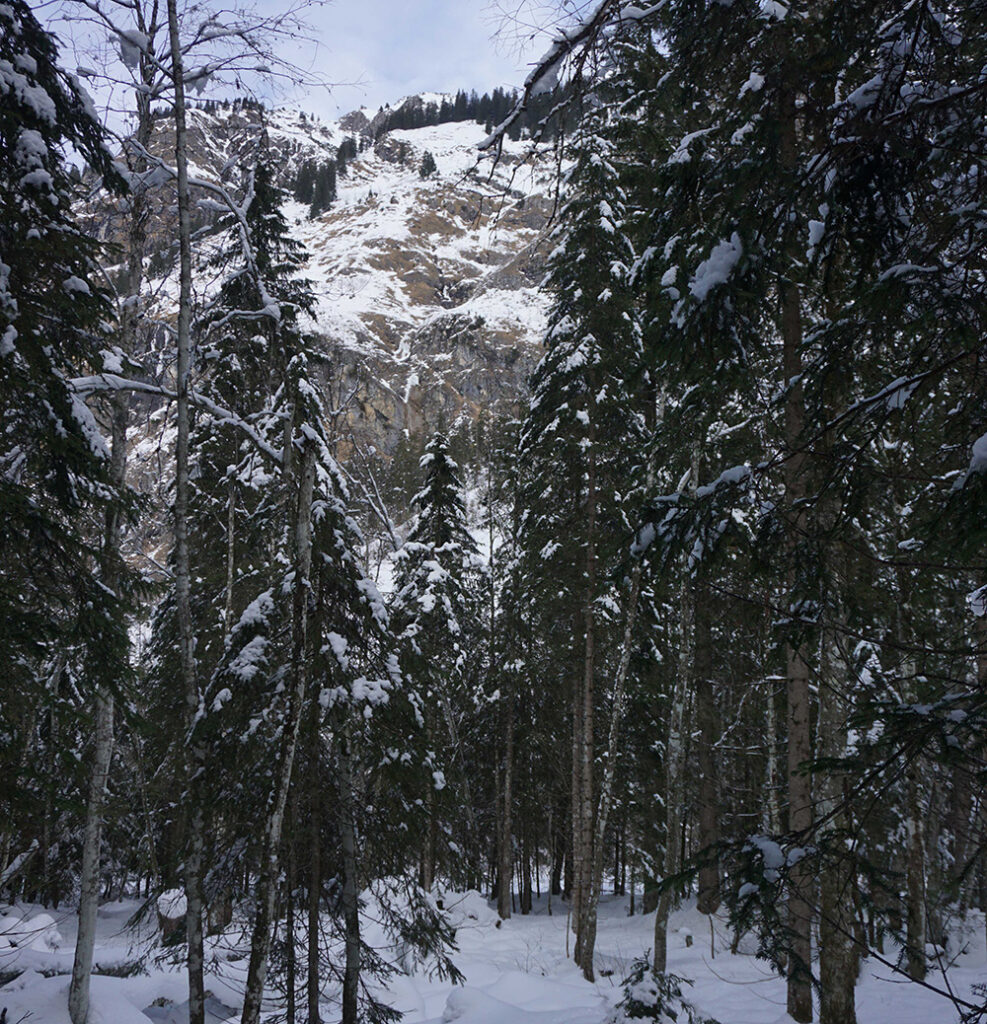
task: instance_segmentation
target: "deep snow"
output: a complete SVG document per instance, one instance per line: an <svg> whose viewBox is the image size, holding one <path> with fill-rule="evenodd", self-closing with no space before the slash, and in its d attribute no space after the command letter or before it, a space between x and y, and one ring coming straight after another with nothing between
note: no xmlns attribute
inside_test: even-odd
<svg viewBox="0 0 987 1024"><path fill-rule="evenodd" d="M598 943L599 978L595 986L585 982L566 954L566 906L556 898L550 915L543 897L531 916L516 916L498 926L496 914L480 896L473 894L445 894L445 905L457 927L458 953L453 957L467 979L462 988L426 977L421 970L394 978L386 993L394 1006L405 1013L405 1024L601 1024L621 995L620 980L634 958L650 947L654 916L627 916L627 898L605 898L601 907ZM698 1008L724 1024L787 1024L784 982L750 955L731 956L723 919L715 919L712 941L708 921L689 906L672 915L668 969L695 982L688 995ZM187 989L181 967L161 958L152 924L129 928L127 923L139 905L133 901L106 904L100 909L96 962L103 971L144 956L144 973L128 977L98 976L93 978L91 1024L181 1024ZM0 907L0 973L24 972L0 989L0 1011L6 1006L9 1024L69 1024L66 1005L75 931L74 914L28 906ZM893 976L889 969L870 960L864 963L857 991L858 1020L863 1024L930 1024L958 1019L949 1000ZM233 930L211 941L212 959L207 980L212 1021L236 1020L245 966L234 949L238 934ZM985 978L984 926L982 918L974 920L967 952L957 956L948 981L959 996L971 997L971 986ZM336 1020L332 1003L325 1004L325 1024ZM942 975L932 971L929 982L940 985ZM373 937L375 925L369 919L364 926Z"/></svg>

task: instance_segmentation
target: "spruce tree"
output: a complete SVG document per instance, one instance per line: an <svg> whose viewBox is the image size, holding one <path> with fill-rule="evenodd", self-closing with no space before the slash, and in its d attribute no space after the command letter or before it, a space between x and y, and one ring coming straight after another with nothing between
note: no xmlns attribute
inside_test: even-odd
<svg viewBox="0 0 987 1024"><path fill-rule="evenodd" d="M419 171L419 175L423 180L435 176L437 176L438 172L434 157L429 150L426 150L423 155Z"/></svg>
<svg viewBox="0 0 987 1024"><path fill-rule="evenodd" d="M7 673L7 695L0 714L5 779L5 812L15 820L12 802L25 795L21 751L46 688L38 673L47 655L57 655L59 666L77 650L83 667L82 690L100 681L120 685L127 643L124 615L129 574L121 564L101 565L100 515L118 515L124 498L111 482L109 454L94 416L74 390L71 379L104 369L103 352L112 360L114 316L97 269L98 243L83 231L71 212L76 189L63 153L74 148L111 187L122 187L100 128L76 79L59 66L55 40L39 23L28 4L17 0L0 8L0 84L5 97L0 112L0 374L0 586L0 636ZM0 869L6 868L11 832L5 829ZM113 590L101 583L113 573Z"/></svg>
<svg viewBox="0 0 987 1024"><path fill-rule="evenodd" d="M558 243L551 257L548 283L554 293L544 356L532 377L532 405L521 434L521 457L528 465L529 492L524 530L533 583L541 577L529 600L538 600L539 591L552 591L564 622L573 624L566 646L581 653L567 668L572 674L573 781L572 814L574 878L573 919L577 934L576 958L588 979L593 976L596 900L593 874L596 812L593 766L598 732L594 722L598 682L607 677L604 667L620 600L610 575L630 540L628 478L642 462L644 431L643 407L647 394L629 374L641 361L641 337L628 276L635 257L616 149L610 134L610 111L605 107L595 111L571 146L573 165L566 178L567 198L560 220Z"/></svg>
<svg viewBox="0 0 987 1024"><path fill-rule="evenodd" d="M481 636L477 593L478 549L468 529L458 468L449 453L449 440L441 430L431 437L419 464L424 474L423 486L411 501L416 512L407 540L399 552L393 608L394 625L403 650L403 665L424 699L426 757L434 759L432 784L428 788L429 833L422 856L421 877L424 887L431 888L440 861L449 869L448 856L440 848L440 826L447 829L449 818L439 810L444 803L445 772L460 783L469 783L464 771L463 720L471 704L472 670L471 651ZM468 846L475 847L474 829L467 825Z"/></svg>

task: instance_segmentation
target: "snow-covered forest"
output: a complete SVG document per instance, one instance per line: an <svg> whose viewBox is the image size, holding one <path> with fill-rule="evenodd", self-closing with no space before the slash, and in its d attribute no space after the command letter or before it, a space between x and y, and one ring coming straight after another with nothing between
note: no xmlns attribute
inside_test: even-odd
<svg viewBox="0 0 987 1024"><path fill-rule="evenodd" d="M513 89L421 95L326 123L272 103L273 88L322 89L320 74L293 65L308 5L231 8L206 0L2 0L0 29L0 1024L197 1024L238 1020L245 1024L620 1024L632 1020L733 1024L982 1024L987 1010L987 0L566 0L542 6L552 44Z"/></svg>

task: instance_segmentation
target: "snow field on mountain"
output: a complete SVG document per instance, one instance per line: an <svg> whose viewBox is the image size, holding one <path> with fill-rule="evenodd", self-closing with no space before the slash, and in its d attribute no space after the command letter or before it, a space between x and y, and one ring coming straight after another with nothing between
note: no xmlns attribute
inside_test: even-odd
<svg viewBox="0 0 987 1024"><path fill-rule="evenodd" d="M458 952L453 958L466 979L462 988L428 977L428 965L403 964L409 972L396 974L383 994L410 1024L604 1024L622 994L620 982L634 959L650 949L654 915L627 916L628 898L605 897L601 903L596 984L587 983L566 954L566 905L555 897L550 912L546 895L535 901L535 913L499 922L492 906L477 893L441 893L445 910L456 929ZM713 926L690 905L671 915L668 970L695 982L685 993L700 1011L724 1024L788 1024L784 981L749 953L730 955L730 936L721 917L714 918ZM181 1024L187 992L184 970L162 951L153 922L127 926L140 904L132 900L106 904L100 909L95 960L100 971L122 971L142 957L142 972L126 977L94 976L92 1024ZM0 1011L6 1007L10 1024L68 1024L66 1004L76 927L74 913L17 905L0 913L0 971L5 977L22 971L0 989ZM959 1019L949 999L896 977L882 964L866 960L857 987L857 1015L861 1024L943 1024ZM210 1021L238 1021L245 962L237 948L246 949L242 923L235 922L224 934L210 939L208 980ZM954 950L947 980L959 997L970 996L972 986L984 979L985 963L983 918L972 921L965 954ZM370 941L382 948L389 945L368 901L361 928ZM335 990L327 985L324 1022L333 1024ZM943 988L941 973L933 970L929 983Z"/></svg>
<svg viewBox="0 0 987 1024"><path fill-rule="evenodd" d="M498 214L527 197L548 190L548 169L519 162L527 148L515 142L492 182L487 180L491 159L480 160L476 145L484 138L482 127L467 121L388 133L390 144L407 146L404 164L381 158L369 147L348 165L347 173L337 179L338 198L331 210L311 221L303 205L291 202L284 208L295 235L313 255L306 271L320 300L315 324L320 331L349 349L380 356L380 344L367 345L368 319L385 313L414 331L435 318L458 314L483 317L493 328L520 329L532 344L539 340L545 326L546 299L536 288L506 289L487 286L483 279L510 259L519 242L535 244L538 231L514 232L498 225ZM463 303L438 308L410 292L408 282L417 272L427 277L476 281L476 293ZM422 181L418 170L426 149L434 155L439 176ZM409 349L398 345L389 353L396 361L409 358Z"/></svg>

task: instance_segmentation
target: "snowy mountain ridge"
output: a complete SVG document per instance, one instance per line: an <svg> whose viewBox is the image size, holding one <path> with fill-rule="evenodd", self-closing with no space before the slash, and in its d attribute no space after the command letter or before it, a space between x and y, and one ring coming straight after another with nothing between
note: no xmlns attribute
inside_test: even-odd
<svg viewBox="0 0 987 1024"><path fill-rule="evenodd" d="M361 137L360 150L337 177L337 198L325 212L310 220L308 207L291 199L284 207L292 233L311 255L304 275L313 282L319 304L313 329L326 340L345 391L354 393L350 427L379 446L390 447L403 430L415 432L512 403L521 395L544 331L547 300L538 287L544 272L542 242L550 210L554 169L546 157L531 158L529 142L507 140L498 161L478 158L485 127L468 121L380 132L381 120L402 104L368 118L369 111L354 111L329 124L297 111L242 108L190 111L191 174L201 179L235 183L265 135L279 184L290 190L304 161L333 161L343 139ZM438 173L426 178L419 173L426 150L433 156ZM166 128L155 141L163 154L170 142ZM169 282L164 291L166 305L175 293ZM401 101L422 103L431 95Z"/></svg>

